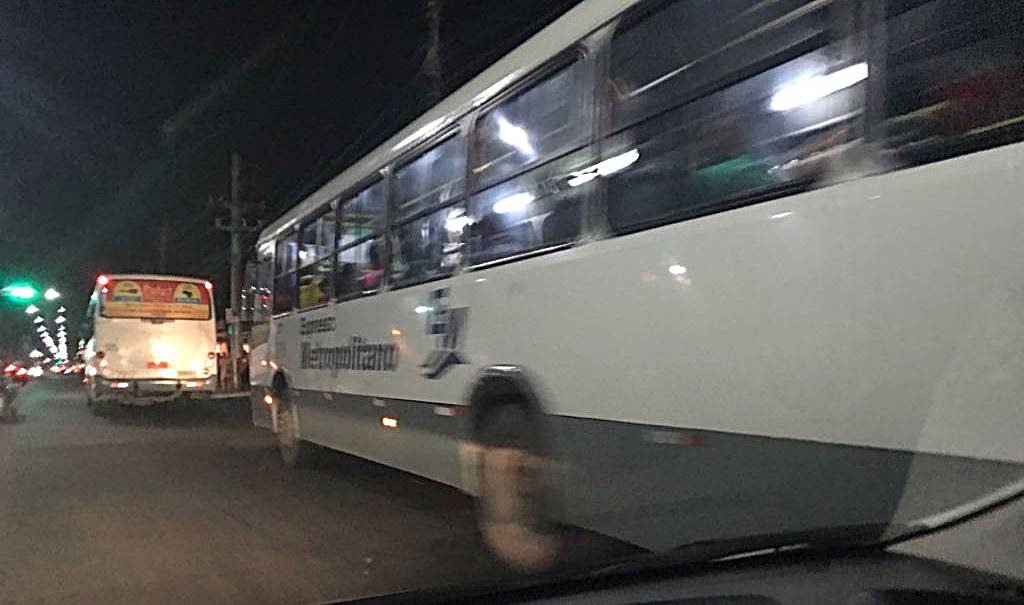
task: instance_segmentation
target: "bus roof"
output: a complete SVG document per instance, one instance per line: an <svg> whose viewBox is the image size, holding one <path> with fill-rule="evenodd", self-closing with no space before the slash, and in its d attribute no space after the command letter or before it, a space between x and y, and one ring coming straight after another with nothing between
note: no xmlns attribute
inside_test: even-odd
<svg viewBox="0 0 1024 605"><path fill-rule="evenodd" d="M560 52L567 48L640 0L584 0L533 36L373 150L329 181L266 227L260 234L259 242L274 239L291 228L308 215L387 165L411 147L458 120L475 107L481 105Z"/></svg>

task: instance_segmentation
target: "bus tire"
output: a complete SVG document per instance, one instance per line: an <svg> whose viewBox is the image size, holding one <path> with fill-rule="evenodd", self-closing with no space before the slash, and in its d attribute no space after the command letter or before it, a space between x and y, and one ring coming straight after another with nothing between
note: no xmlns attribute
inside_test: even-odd
<svg viewBox="0 0 1024 605"><path fill-rule="evenodd" d="M552 566L560 549L561 541L548 517L550 493L550 475L548 462L542 451L536 422L524 405L503 404L485 414L477 435L481 448L478 470L477 523L483 539L495 554L511 567L521 571L540 571Z"/></svg>
<svg viewBox="0 0 1024 605"><path fill-rule="evenodd" d="M314 466L318 460L320 452L318 447L312 443L301 439L299 435L299 426L297 412L289 397L285 393L287 388L277 388L274 395L275 400L274 411L276 418L278 448L284 465L290 468L301 468Z"/></svg>

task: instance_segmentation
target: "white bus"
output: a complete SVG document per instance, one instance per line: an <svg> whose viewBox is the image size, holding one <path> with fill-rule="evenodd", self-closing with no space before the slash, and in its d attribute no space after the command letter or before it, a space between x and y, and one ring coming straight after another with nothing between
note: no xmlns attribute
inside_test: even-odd
<svg viewBox="0 0 1024 605"><path fill-rule="evenodd" d="M1024 476L1024 93L1024 4L1018 0L987 3L982 12L969 0L791 0L673 1L585 0L291 209L262 232L257 249L269 306L252 364L254 423L275 430L285 462L300 465L323 445L453 485L478 497L481 534L499 555L517 566L540 567L558 550L560 523L575 525L655 550L706 539L833 526L929 524L950 509L963 513Z"/></svg>
<svg viewBox="0 0 1024 605"><path fill-rule="evenodd" d="M96 281L87 312L87 324L91 331L87 339L84 356L87 365L84 378L89 402L97 412L103 412L113 404L148 405L171 401L183 396L202 398L209 397L217 387L216 323L211 282L197 278L146 274L124 274L120 275L100 275Z"/></svg>

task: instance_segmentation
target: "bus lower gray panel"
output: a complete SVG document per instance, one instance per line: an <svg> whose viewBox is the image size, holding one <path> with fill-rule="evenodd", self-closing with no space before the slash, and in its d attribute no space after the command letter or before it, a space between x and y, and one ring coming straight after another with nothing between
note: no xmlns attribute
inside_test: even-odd
<svg viewBox="0 0 1024 605"><path fill-rule="evenodd" d="M960 505L1024 477L1024 465L947 456L708 431L658 427L569 417L550 417L556 441L554 452L558 501L565 521L652 549L664 549L699 540L825 527L893 522L904 523Z"/></svg>
<svg viewBox="0 0 1024 605"><path fill-rule="evenodd" d="M379 462L457 487L463 487L458 453L465 426L463 408L429 403L387 399L356 395L308 391L302 391L299 396L300 429L304 439L341 451ZM397 424L394 428L385 425L385 418Z"/></svg>
<svg viewBox="0 0 1024 605"><path fill-rule="evenodd" d="M548 416L558 519L657 551L699 540L829 527L912 521L964 503L1024 477L1024 465L938 455L692 429L671 428L559 416ZM306 391L299 394L301 431L305 439L458 487L463 487L458 452L467 427L465 409L428 403ZM381 421L392 418L398 426L390 429Z"/></svg>

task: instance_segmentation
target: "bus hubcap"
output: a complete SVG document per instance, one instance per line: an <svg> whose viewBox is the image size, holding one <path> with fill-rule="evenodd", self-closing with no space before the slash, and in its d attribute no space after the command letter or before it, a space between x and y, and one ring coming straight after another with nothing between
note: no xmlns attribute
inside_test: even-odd
<svg viewBox="0 0 1024 605"><path fill-rule="evenodd" d="M549 567L554 561L558 548L558 540L547 527L544 505L547 481L547 466L543 457L517 447L489 447L483 454L481 501L481 529L485 539L496 552L512 566L524 570L539 570Z"/></svg>

